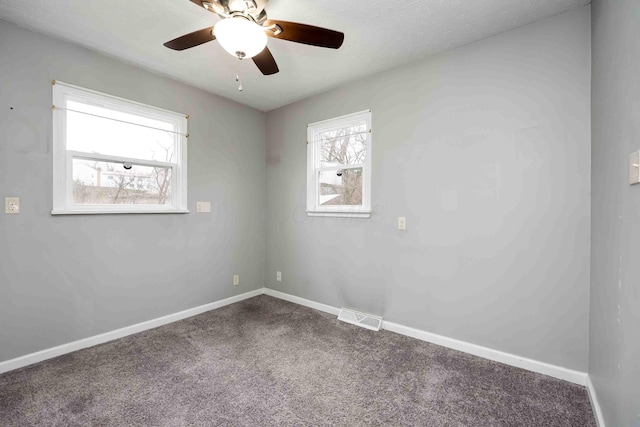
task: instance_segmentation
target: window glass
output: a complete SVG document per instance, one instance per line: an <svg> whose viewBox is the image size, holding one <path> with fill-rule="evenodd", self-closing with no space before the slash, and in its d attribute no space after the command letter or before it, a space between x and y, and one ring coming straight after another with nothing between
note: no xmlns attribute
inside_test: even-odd
<svg viewBox="0 0 640 427"><path fill-rule="evenodd" d="M75 204L138 204L165 205L171 202L171 168L143 166L130 163L98 161L73 158L73 199Z"/></svg>
<svg viewBox="0 0 640 427"><path fill-rule="evenodd" d="M364 162L366 154L366 123L357 124L319 133L321 149L321 166L324 167L338 165L346 165L359 164Z"/></svg>
<svg viewBox="0 0 640 427"><path fill-rule="evenodd" d="M141 159L171 162L175 155L175 126L165 121L156 120L72 101L67 101L67 149L84 152Z"/></svg>
<svg viewBox="0 0 640 427"><path fill-rule="evenodd" d="M362 168L334 171L324 171L320 172L318 196L319 194L318 204L322 206L337 205L362 206Z"/></svg>

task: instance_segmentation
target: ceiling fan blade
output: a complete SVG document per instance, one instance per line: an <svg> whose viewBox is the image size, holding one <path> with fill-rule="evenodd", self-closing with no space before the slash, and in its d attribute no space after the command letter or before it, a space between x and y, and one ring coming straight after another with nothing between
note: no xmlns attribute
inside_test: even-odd
<svg viewBox="0 0 640 427"><path fill-rule="evenodd" d="M254 62L261 72L265 75L270 75L280 72L274 58L271 53L266 46L263 51L257 55L252 58Z"/></svg>
<svg viewBox="0 0 640 427"><path fill-rule="evenodd" d="M291 22L274 20L267 20L263 25L266 27L274 24L279 26L283 31L277 35L270 31L266 32L268 36L280 39L321 47L337 49L341 46L344 40L344 33L332 30L309 25Z"/></svg>
<svg viewBox="0 0 640 427"><path fill-rule="evenodd" d="M180 51L200 45L207 42L215 40L215 36L213 34L213 27L209 27L204 29L193 32L182 36L168 42L164 43L164 46L171 49Z"/></svg>

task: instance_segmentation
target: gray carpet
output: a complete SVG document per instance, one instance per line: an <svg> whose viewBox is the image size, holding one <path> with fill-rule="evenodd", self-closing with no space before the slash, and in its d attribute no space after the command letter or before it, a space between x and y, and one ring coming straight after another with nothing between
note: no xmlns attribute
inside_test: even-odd
<svg viewBox="0 0 640 427"><path fill-rule="evenodd" d="M384 331L373 332L337 321L333 316L266 296L255 298L162 327L50 360L0 376L0 425L5 426L441 426L596 426L585 389L572 384Z"/></svg>

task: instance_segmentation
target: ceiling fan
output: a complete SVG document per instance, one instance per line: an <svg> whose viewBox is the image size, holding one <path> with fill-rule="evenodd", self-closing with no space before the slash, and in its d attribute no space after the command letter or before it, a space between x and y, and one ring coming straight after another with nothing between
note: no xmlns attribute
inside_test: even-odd
<svg viewBox="0 0 640 427"><path fill-rule="evenodd" d="M265 75L276 74L279 70L274 58L266 45L268 37L321 47L337 49L343 44L344 34L337 31L299 23L267 19L265 8L268 0L189 0L197 5L218 15L223 19L215 25L182 36L163 44L168 48L179 51L191 48L213 40L217 39L224 49L232 55L240 59L251 58L261 72Z"/></svg>

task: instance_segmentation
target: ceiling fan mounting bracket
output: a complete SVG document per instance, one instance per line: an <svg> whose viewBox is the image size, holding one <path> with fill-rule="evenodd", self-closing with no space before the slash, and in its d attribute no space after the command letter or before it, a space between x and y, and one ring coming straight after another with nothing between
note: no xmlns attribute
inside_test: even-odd
<svg viewBox="0 0 640 427"><path fill-rule="evenodd" d="M257 9L256 1L252 0L231 0L230 3L230 9L234 11L240 11L245 12Z"/></svg>
<svg viewBox="0 0 640 427"><path fill-rule="evenodd" d="M274 37L282 33L283 30L282 29L279 25L275 24L271 24L273 25L265 26L263 27L265 31L270 31Z"/></svg>
<svg viewBox="0 0 640 427"><path fill-rule="evenodd" d="M227 17L229 18L233 18L240 17L248 20L259 25L256 20L253 16L245 12L241 12L237 11L239 12L231 12L231 14Z"/></svg>
<svg viewBox="0 0 640 427"><path fill-rule="evenodd" d="M202 1L202 6L207 10L222 16L226 13L225 8L216 1Z"/></svg>
<svg viewBox="0 0 640 427"><path fill-rule="evenodd" d="M208 0L202 1L202 5L205 9L218 15L224 19L238 16L242 16L260 25L267 19L267 15L264 9L266 2L265 0Z"/></svg>

